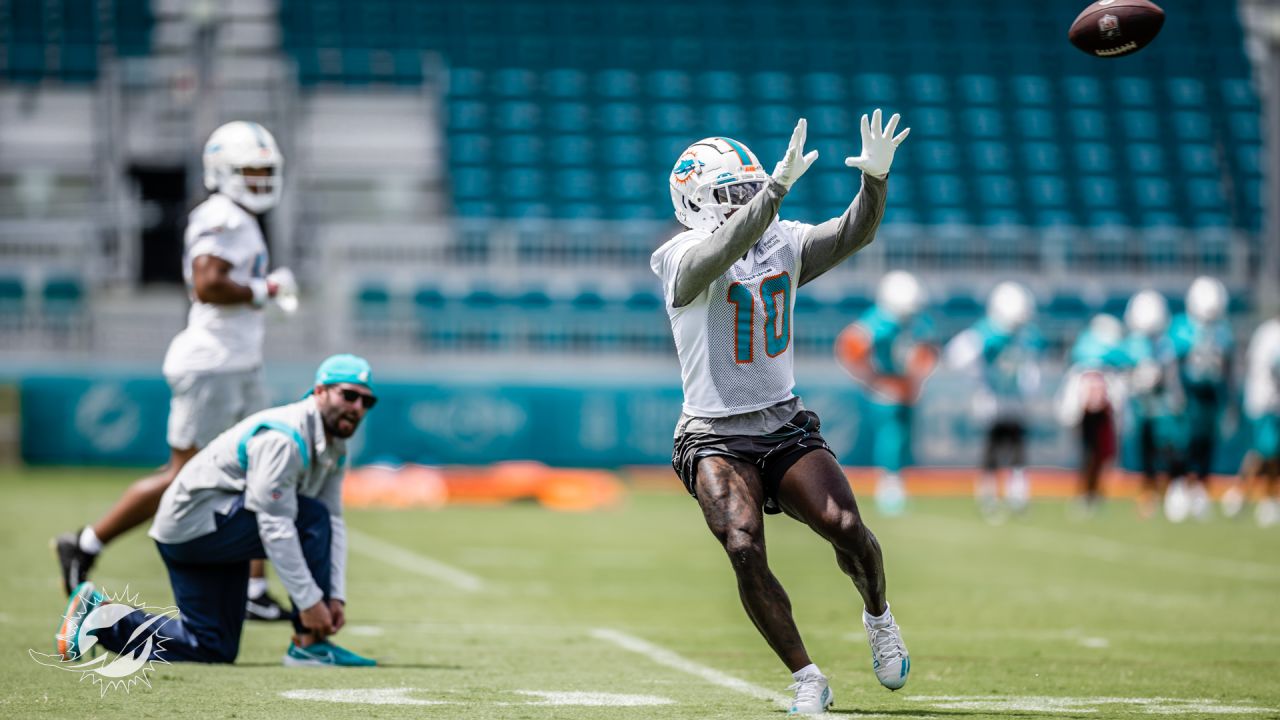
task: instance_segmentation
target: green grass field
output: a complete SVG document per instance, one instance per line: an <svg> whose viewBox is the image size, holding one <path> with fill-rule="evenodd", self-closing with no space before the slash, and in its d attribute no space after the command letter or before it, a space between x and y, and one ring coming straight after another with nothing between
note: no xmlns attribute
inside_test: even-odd
<svg viewBox="0 0 1280 720"><path fill-rule="evenodd" d="M618 510L580 515L552 513L530 505L426 511L351 511L347 523L355 531L349 565L349 625L338 641L385 664L370 670L287 669L280 666L289 626L250 624L237 666L160 666L146 686L103 694L88 678L34 663L27 649L50 652L63 602L48 539L99 514L137 473L97 469L0 472L0 545L4 550L0 615L0 717L119 718L175 717L368 718L777 718L784 712L769 696L785 696L790 677L749 623L738 601L729 565L704 527L695 503L680 493L634 493ZM767 529L772 566L788 590L810 652L832 681L837 712L854 717L945 718L1280 717L1280 533L1226 520L1179 526L1135 520L1130 504L1115 504L1089 523L1070 521L1060 503L1038 503L1028 518L993 528L977 520L970 503L959 499L918 500L906 518L867 517L885 551L891 600L912 656L912 680L897 694L880 688L872 673L857 595L819 539L791 520L772 518ZM94 575L107 590L135 592L151 606L172 602L162 562L143 532L137 532L110 548Z"/></svg>

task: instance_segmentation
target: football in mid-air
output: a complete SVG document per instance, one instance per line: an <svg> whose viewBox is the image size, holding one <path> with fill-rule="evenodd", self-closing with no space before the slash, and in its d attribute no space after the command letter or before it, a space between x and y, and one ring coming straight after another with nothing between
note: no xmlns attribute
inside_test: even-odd
<svg viewBox="0 0 1280 720"><path fill-rule="evenodd" d="M1164 10L1148 0L1101 0L1091 3L1083 10L1071 25L1068 36L1071 43L1087 54L1102 58L1111 58L1132 54L1149 44L1159 32L1165 20Z"/></svg>

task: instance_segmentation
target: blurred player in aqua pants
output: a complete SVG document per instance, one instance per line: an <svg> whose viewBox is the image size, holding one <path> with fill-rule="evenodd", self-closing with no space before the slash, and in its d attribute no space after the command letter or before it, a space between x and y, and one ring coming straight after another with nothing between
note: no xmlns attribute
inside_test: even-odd
<svg viewBox="0 0 1280 720"><path fill-rule="evenodd" d="M1249 344L1244 389L1244 410L1252 429L1252 443L1249 460L1250 472L1244 473L1259 481L1255 519L1260 526L1267 527L1280 523L1280 313L1276 313L1256 330ZM1243 489L1236 487L1223 499L1224 509L1234 500L1237 513L1244 501Z"/></svg>
<svg viewBox="0 0 1280 720"><path fill-rule="evenodd" d="M1171 521L1179 522L1189 514L1206 520L1211 509L1207 487L1221 424L1233 425L1236 417L1230 405L1234 341L1230 327L1224 318L1227 301L1226 289L1220 281L1203 275L1194 281L1186 296L1186 312L1177 316L1170 326L1169 334L1177 360L1180 378L1186 397L1186 422L1189 429L1184 450L1191 483L1172 483L1166 497L1166 514Z"/></svg>
<svg viewBox="0 0 1280 720"><path fill-rule="evenodd" d="M1185 470L1181 449L1185 444L1185 427L1183 421L1184 401L1172 344L1167 334L1169 315L1165 297L1153 290L1143 290L1132 297L1126 306L1125 321L1129 331L1126 343L1131 369L1129 375L1130 411L1133 424L1131 437L1136 441L1143 485L1139 501L1139 514L1144 518L1152 516L1165 489L1161 481L1180 481Z"/></svg>
<svg viewBox="0 0 1280 720"><path fill-rule="evenodd" d="M1124 388L1120 375L1130 364L1123 346L1123 325L1112 315L1100 314L1093 317L1078 337L1069 355L1070 365L1057 401L1058 420L1065 426L1079 429L1081 444L1080 492L1083 514L1090 515L1097 509L1102 498L1101 480L1106 468L1116 455L1117 441L1114 409L1123 406Z"/></svg>
<svg viewBox="0 0 1280 720"><path fill-rule="evenodd" d="M947 366L970 374L975 382L971 408L973 421L987 433L982 470L974 489L980 512L989 519L999 519L1002 511L996 473L1001 466L1009 468L1004 497L1008 510L1017 514L1025 510L1030 498L1030 488L1025 469L1026 461L1025 441L1030 399L1040 387L1039 361L1043 350L1042 337L1031 322L1035 313L1035 299L1024 285L1009 281L996 286L988 299L985 317L949 341L946 350Z"/></svg>
<svg viewBox="0 0 1280 720"><path fill-rule="evenodd" d="M863 421L875 430L873 462L881 471L876 490L876 504L883 514L898 515L905 509L906 495L900 472L911 460L912 409L918 398L922 384L937 364L938 350L928 339L931 334L928 320L919 313L925 302L925 292L917 279L905 271L892 271L884 277L878 287L875 305L841 333L836 342L836 358L866 392L868 416Z"/></svg>

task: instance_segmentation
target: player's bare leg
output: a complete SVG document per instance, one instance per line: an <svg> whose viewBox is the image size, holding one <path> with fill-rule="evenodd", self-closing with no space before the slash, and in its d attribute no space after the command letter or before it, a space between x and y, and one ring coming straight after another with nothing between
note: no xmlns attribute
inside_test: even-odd
<svg viewBox="0 0 1280 720"><path fill-rule="evenodd" d="M141 524L153 516L165 491L182 467L197 452L197 448L183 449L171 449L170 461L154 474L135 481L100 521L75 532L66 533L55 538L53 545L61 567L61 578L66 594L71 594L79 584L85 581L98 555L106 544L127 531Z"/></svg>
<svg viewBox="0 0 1280 720"><path fill-rule="evenodd" d="M778 501L784 512L807 525L832 544L841 570L853 581L863 599L866 610L872 615L881 616L887 608L882 553L877 540L863 522L847 479L832 454L815 450L803 456L784 475L778 491Z"/></svg>
<svg viewBox="0 0 1280 720"><path fill-rule="evenodd" d="M697 498L709 528L725 549L737 578L740 597L747 614L770 646L793 673L808 666L811 662L794 621L789 597L767 565L762 508L764 492L760 471L753 465L724 455L701 459L697 468Z"/></svg>
<svg viewBox="0 0 1280 720"><path fill-rule="evenodd" d="M787 514L803 522L833 545L840 569L850 577L862 596L864 605L862 617L872 652L874 670L880 683L895 691L905 685L910 669L910 660L900 630L890 610L885 593L885 578L881 549L875 537L863 522L847 479L832 454L822 451L812 451L803 456L783 475L778 492L778 503Z"/></svg>
<svg viewBox="0 0 1280 720"><path fill-rule="evenodd" d="M153 517L159 505L161 497L181 469L196 453L198 449L193 447L184 449L171 448L171 460L154 474L138 480L129 486L121 497L103 517L91 527L98 540L104 545Z"/></svg>

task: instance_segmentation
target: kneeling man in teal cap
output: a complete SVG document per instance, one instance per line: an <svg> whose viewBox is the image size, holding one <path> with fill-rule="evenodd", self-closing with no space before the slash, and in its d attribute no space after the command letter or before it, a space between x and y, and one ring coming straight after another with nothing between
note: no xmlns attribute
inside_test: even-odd
<svg viewBox="0 0 1280 720"><path fill-rule="evenodd" d="M343 354L326 358L316 373L314 386L301 401L255 413L227 430L193 457L164 494L150 531L168 570L180 618L149 615L141 610L91 614L109 600L89 582L82 583L72 595L57 637L57 650L64 660L76 660L95 642L116 653L142 648L141 637L154 638L148 645L151 659L231 664L237 657L245 611L245 596L251 559L269 558L293 603L294 636L282 661L288 666L369 666L377 664L329 641L345 624L346 528L342 517L341 486L347 458L345 443L375 403L370 365L360 357Z"/></svg>

